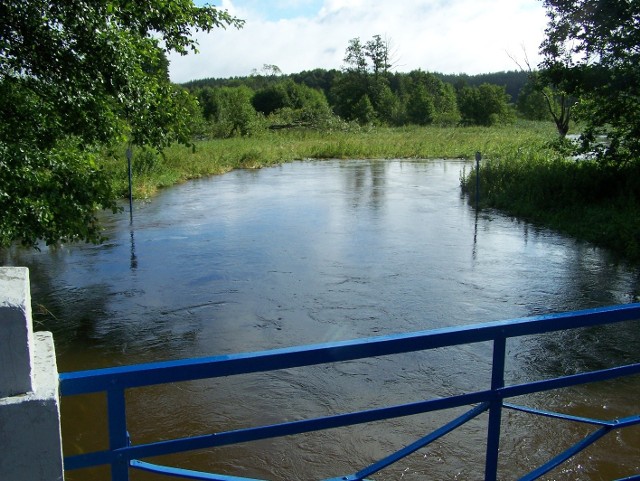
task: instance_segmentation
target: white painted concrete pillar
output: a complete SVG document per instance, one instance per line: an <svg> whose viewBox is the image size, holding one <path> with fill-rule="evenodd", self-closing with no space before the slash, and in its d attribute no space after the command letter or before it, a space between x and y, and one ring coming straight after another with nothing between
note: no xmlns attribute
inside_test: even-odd
<svg viewBox="0 0 640 481"><path fill-rule="evenodd" d="M27 268L1 267L0 272L0 481L63 481L63 464L58 393L58 377L52 334L47 332L32 333L31 303L28 272Z"/></svg>

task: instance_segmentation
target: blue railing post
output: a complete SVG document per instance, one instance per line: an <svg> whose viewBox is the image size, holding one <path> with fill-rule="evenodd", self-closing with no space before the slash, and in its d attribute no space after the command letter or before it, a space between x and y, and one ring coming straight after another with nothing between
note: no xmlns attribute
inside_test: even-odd
<svg viewBox="0 0 640 481"><path fill-rule="evenodd" d="M504 374L506 351L506 339L503 335L494 339L492 369L491 390L493 395L490 404L489 413L485 470L485 481L497 481L498 460L501 425L501 419L503 400L498 391L504 387Z"/></svg>
<svg viewBox="0 0 640 481"><path fill-rule="evenodd" d="M129 465L128 460L118 450L128 447L128 439L126 423L126 403L124 389L116 387L113 387L107 391L108 415L109 444L112 455L111 462L111 477L112 481L129 481Z"/></svg>

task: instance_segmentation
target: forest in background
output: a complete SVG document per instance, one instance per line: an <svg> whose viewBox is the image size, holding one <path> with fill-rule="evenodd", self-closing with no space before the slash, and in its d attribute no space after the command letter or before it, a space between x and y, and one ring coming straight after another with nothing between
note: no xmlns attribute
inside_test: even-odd
<svg viewBox="0 0 640 481"><path fill-rule="evenodd" d="M310 127L328 129L347 124L384 126L433 125L444 126L463 125L489 126L510 123L519 117L529 120L551 120L549 106L536 80L535 72L518 70L477 75L435 73L419 70L408 72L392 72L388 43L377 34L365 43L358 38L351 39L345 51L344 63L341 69L317 69L284 75L277 66L265 64L262 68L245 77L199 79L182 84L197 102L202 117L194 116L192 129L202 138L224 138L239 135L249 135L266 128L277 129L296 127Z"/></svg>
<svg viewBox="0 0 640 481"><path fill-rule="evenodd" d="M274 74L268 70L270 66L262 66L262 72L255 71L251 76L223 78L205 78L193 80L180 84L190 90L196 90L201 88L222 87L235 87L245 85L256 90L264 87L265 81L272 83L276 81L290 79L297 83L305 85L312 88L321 90L328 96L333 80L343 72L339 69L319 69L307 70L292 74ZM505 91L513 103L517 103L518 98L522 89L528 82L531 73L523 70L512 70L472 75L464 73L452 74L447 74L436 72L431 72L435 77L458 88L465 86L478 87L482 84L486 83L505 87ZM400 84L399 78L408 74L397 72L388 74L393 78L389 80L392 86L396 86Z"/></svg>
<svg viewBox="0 0 640 481"><path fill-rule="evenodd" d="M445 126L464 125L489 126L513 122L517 118L532 120L552 120L544 98L534 87L530 72L514 71L472 75L463 74L451 75L415 70L407 73L383 71L377 73L371 65L360 71L352 69L317 69L291 74L282 74L276 66L266 64L261 70L245 77L199 79L181 84L198 102L202 118L195 117L193 129L202 138L223 138L239 135L248 135L264 129L276 129L296 127L335 128L341 124L344 129L348 124L385 126L432 125Z"/></svg>

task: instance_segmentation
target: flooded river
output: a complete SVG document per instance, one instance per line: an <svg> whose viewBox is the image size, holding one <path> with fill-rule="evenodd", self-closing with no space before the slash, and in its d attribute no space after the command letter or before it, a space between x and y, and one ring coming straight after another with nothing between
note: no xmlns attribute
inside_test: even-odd
<svg viewBox="0 0 640 481"><path fill-rule="evenodd" d="M601 250L490 211L476 212L460 194L459 177L470 165L460 161L328 161L298 162L261 170L239 171L166 189L150 201L136 203L133 224L126 213L103 218L109 240L101 245L70 245L34 252L15 249L0 256L4 264L30 267L36 329L54 331L60 371L251 351L445 327L638 301L640 273ZM481 344L431 352L202 382L141 389L128 393L130 432L134 443L318 416L465 392L489 385L490 346ZM457 410L366 426L186 454L159 461L190 468L270 480L308 480L350 474L455 417ZM520 340L509 344L507 379L525 381L640 359L639 325L622 325ZM487 417L482 417L372 478L379 480L481 480ZM587 432L584 427L505 412L499 479L514 479L548 459ZM630 379L518 399L531 406L608 419L637 413L640 379ZM553 480L609 480L640 472L640 428L612 434L544 479ZM105 446L101 396L63 399L65 451L70 454ZM70 473L69 480L103 479L107 473ZM155 479L149 475L135 474L133 480Z"/></svg>

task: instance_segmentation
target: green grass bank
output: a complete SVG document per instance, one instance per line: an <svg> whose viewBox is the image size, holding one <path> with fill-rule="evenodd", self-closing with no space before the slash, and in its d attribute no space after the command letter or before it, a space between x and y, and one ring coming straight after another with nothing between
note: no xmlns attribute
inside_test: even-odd
<svg viewBox="0 0 640 481"><path fill-rule="evenodd" d="M480 197L482 208L495 208L538 225L545 226L612 250L618 255L634 262L640 262L640 168L634 165L622 167L605 167L594 162L565 159L550 146L556 136L552 123L519 121L515 124L491 127L457 127L358 128L332 131L298 130L266 131L255 136L197 141L194 149L174 145L161 156L154 152L138 149L134 150L133 169L134 196L138 198L150 197L159 189L196 178L224 173L237 168L259 168L302 159L421 158L473 158L476 151L482 152ZM126 161L123 153L104 161L116 190L122 196L127 195ZM461 181L461 188L475 199L475 171L471 169Z"/></svg>
<svg viewBox="0 0 640 481"><path fill-rule="evenodd" d="M542 145L554 134L551 125L530 122L522 122L511 126L493 127L473 127L455 128L447 127L371 128L356 128L348 130L323 131L296 129L264 132L253 136L197 141L194 150L183 146L172 146L161 156L151 151L135 149L133 158L134 196L140 198L152 196L158 189L196 178L224 173L237 168L259 168L302 159L410 158L472 158L478 149L487 155L494 155L507 147L512 149L522 145ZM118 194L124 196L128 193L125 156L123 151L105 162Z"/></svg>
<svg viewBox="0 0 640 481"><path fill-rule="evenodd" d="M608 248L618 256L636 264L640 263L640 166L634 163L622 166L603 165L596 162L567 158L550 148L536 149L522 147L514 150L506 149L495 156L484 159L480 166L480 208L496 208L508 214L540 226L544 226L598 246ZM476 195L476 173L474 168L461 182L462 188L474 200Z"/></svg>

